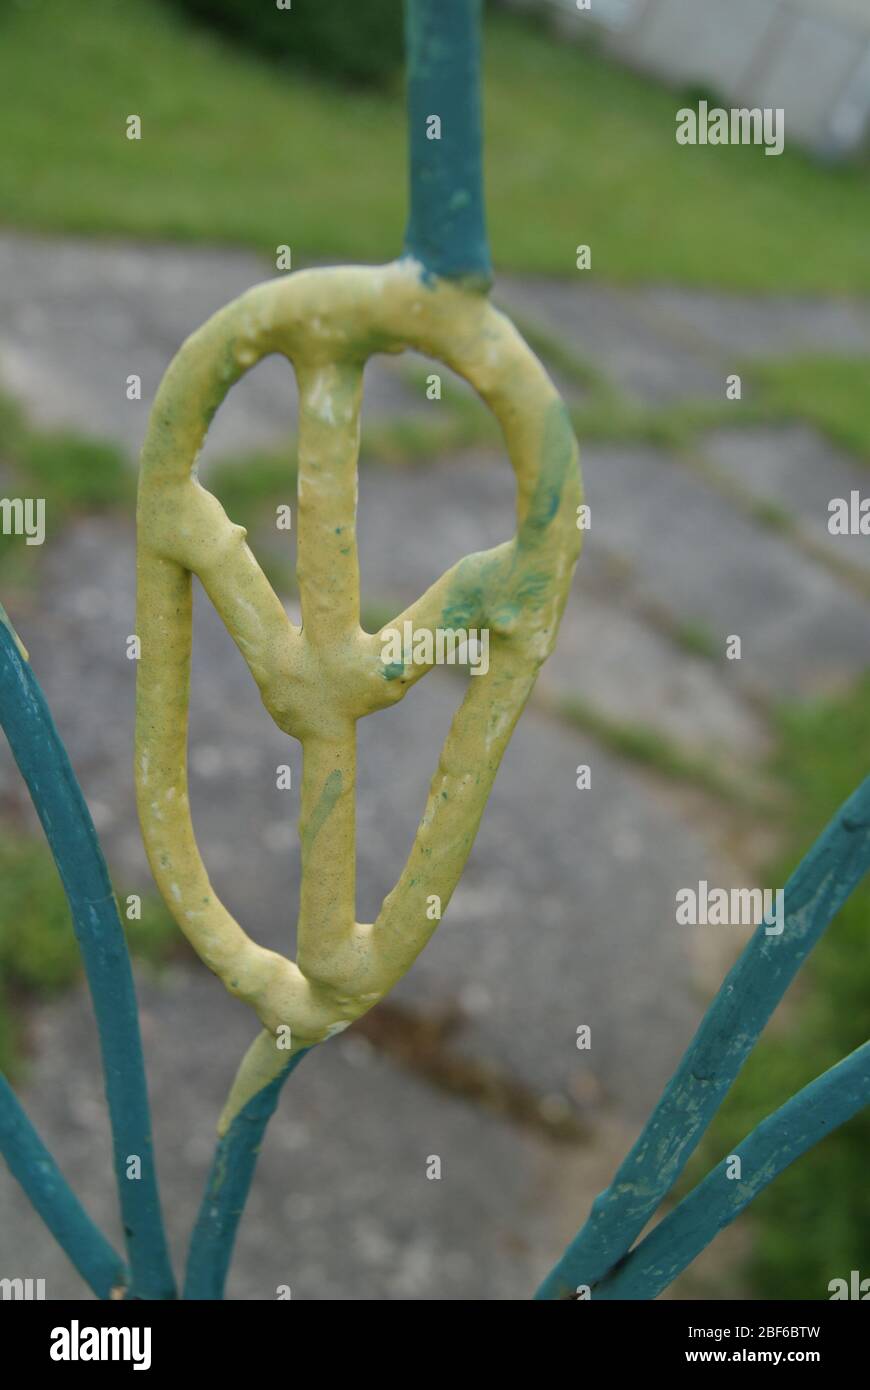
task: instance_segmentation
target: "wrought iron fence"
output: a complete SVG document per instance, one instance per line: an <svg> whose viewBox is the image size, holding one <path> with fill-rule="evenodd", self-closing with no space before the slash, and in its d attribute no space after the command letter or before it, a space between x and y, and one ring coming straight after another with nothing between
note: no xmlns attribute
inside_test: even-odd
<svg viewBox="0 0 870 1390"><path fill-rule="evenodd" d="M143 451L138 507L137 800L148 859L169 908L206 965L255 1010L261 1030L241 1064L221 1119L214 1161L190 1244L183 1298L220 1298L262 1137L285 1083L303 1057L378 1002L411 965L437 924L429 903L445 907L462 872L505 747L554 641L580 546L576 517L582 494L573 429L553 384L510 322L487 303L490 269L484 223L478 83L478 5L470 0L408 0L411 212L404 256L389 267L307 271L256 287L211 318L178 352L157 394ZM518 486L517 531L512 541L461 560L390 625L431 635L440 627L486 628L492 635L491 667L468 687L444 746L414 846L375 923L355 922L355 724L365 714L394 704L433 664L383 660L383 636L361 630L355 515L362 367L369 354L411 346L438 357L470 381L501 423ZM761 925L724 982L635 1145L536 1297L652 1299L790 1163L870 1101L870 1042L859 1048L788 1101L735 1147L743 1175L735 1183L720 1164L637 1245L638 1235L668 1196L784 992L838 909L870 867L870 778L842 807L785 887L784 931L772 935ZM126 1252L123 1259L89 1219L6 1082L0 1091L0 1144L11 1170L83 1278L100 1298L172 1299L176 1292L162 1225L133 981L121 921L91 817L26 654L4 613L0 629L0 719L40 818L65 889L91 992L100 1040ZM303 744L302 875L296 963L255 945L216 897L199 856L187 800L186 748L192 575L197 574L241 651L274 721ZM298 562L303 624L291 624L244 538L195 476L195 460L214 412L234 381L269 351L283 353L295 367L300 389ZM141 1157L141 1176L127 1177L129 1156Z"/></svg>

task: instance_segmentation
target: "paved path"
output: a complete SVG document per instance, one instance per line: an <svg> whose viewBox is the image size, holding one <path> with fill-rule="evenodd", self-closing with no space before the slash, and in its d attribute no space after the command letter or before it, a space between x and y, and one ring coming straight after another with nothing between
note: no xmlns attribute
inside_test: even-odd
<svg viewBox="0 0 870 1390"><path fill-rule="evenodd" d="M712 430L700 445L708 471L639 444L585 445L582 455L593 523L557 648L503 763L468 869L445 921L377 1025L352 1030L299 1070L266 1147L230 1290L234 1298L272 1297L279 1282L310 1298L517 1298L529 1292L649 1107L699 1020L714 956L733 954L745 932L713 942L674 922L674 890L703 878L722 884L747 882L753 866L734 860L733 822L721 806L624 761L557 712L572 702L618 725L651 727L679 749L752 783L770 746L769 701L847 684L867 662L870 606L838 562L866 567L866 544L834 550L822 522L829 489L847 491L867 475L812 430ZM162 368L187 331L270 268L246 253L32 241L0 235L0 384L19 395L37 423L69 425L118 440L133 457ZM133 536L130 518L78 519L41 554L37 588L18 597L14 613L80 776L119 883L150 889L133 806L131 756L134 670L124 651L134 627ZM192 802L201 844L218 892L259 941L290 950L298 881L297 802L300 751L272 727L239 656L207 603L196 602L191 744ZM624 391L652 404L717 397L733 358L794 350L868 351L870 312L865 305L785 300L749 303L661 289L629 292L506 279L500 299L601 367ZM397 610L464 552L503 540L512 530L513 485L506 460L483 448L403 470L366 467L360 481L360 556L366 602ZM251 1022L200 969L179 962L162 982L141 980L158 1138L176 1243L188 1227L207 1164L212 1123ZM461 676L440 671L415 688L401 706L360 725L359 915L371 918L407 854L445 730L461 693ZM85 1000L79 991L34 1013L28 1103L93 1212L112 1219L97 1071ZM218 417L205 462L230 448L285 439L293 417L292 373L268 361L236 388ZM58 1297L76 1286L5 1176L0 1174L0 1230ZM367 420L432 411L394 362L376 363L367 386ZM452 1019L435 1071L414 1062L415 1021ZM526 1098L526 1126L481 1106L481 1074ZM26 818L28 810L4 749L0 759L0 800ZM785 507L794 526L774 534L753 513L752 499ZM131 371L143 375L144 401L126 402L123 381ZM295 789L275 789L275 766L290 761ZM442 1156L444 1180L426 1181L427 1155ZM743 637L742 661L725 660L725 637ZM577 1052L576 1027L591 1024L593 1051ZM574 1142L555 1145L553 1134L573 1116ZM577 791L575 769L591 766L592 788ZM701 630L708 651L686 639Z"/></svg>

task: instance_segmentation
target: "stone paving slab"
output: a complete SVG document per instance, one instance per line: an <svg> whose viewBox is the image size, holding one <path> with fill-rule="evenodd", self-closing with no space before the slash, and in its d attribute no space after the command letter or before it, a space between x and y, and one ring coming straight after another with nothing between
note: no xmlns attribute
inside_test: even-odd
<svg viewBox="0 0 870 1390"><path fill-rule="evenodd" d="M556 649L542 670L538 685L541 691L566 701L581 700L619 724L652 728L698 759L709 758L713 763L760 764L771 744L763 718L722 669L705 657L688 653L632 612L583 588L582 581L562 624Z"/></svg>
<svg viewBox="0 0 870 1390"><path fill-rule="evenodd" d="M290 1285L293 1300L453 1300L526 1299L561 1250L595 1188L579 1183L563 1149L513 1128L455 1098L431 1089L372 1050L363 1038L350 1033L308 1056L288 1084L263 1148L226 1292L230 1299L274 1300L279 1285ZM236 1066L253 1034L249 1015L209 975L176 969L160 984L138 981L159 1169L174 1265L180 1268L211 1160L215 1123ZM122 1249L95 1033L85 992L79 989L35 1015L32 1034L34 1054L22 1097L34 1122L91 1216ZM89 1292L0 1164L0 1269L5 1276L45 1277L49 1299L90 1297ZM441 1159L441 1180L425 1176L430 1155ZM605 1167L592 1161L592 1182L606 1181Z"/></svg>
<svg viewBox="0 0 870 1390"><path fill-rule="evenodd" d="M657 286L638 290L638 301L670 324L671 332L680 332L706 350L727 354L732 364L744 358L778 358L801 354L870 355L870 298L802 296L729 295L674 286Z"/></svg>
<svg viewBox="0 0 870 1390"><path fill-rule="evenodd" d="M560 698L588 701L614 720L643 724L676 739L693 752L723 753L741 760L759 759L766 746L766 732L758 715L742 697L730 672L683 650L632 612L603 563L610 557L598 547L597 516L578 565L574 594L565 614L555 652L542 671L541 689ZM382 598L392 594L397 609L411 601L463 554L507 540L515 528L513 477L504 457L471 452L427 468L419 467L399 475L383 469L362 470L360 485L359 528L363 592ZM401 565L397 564L391 536L414 539L403 546ZM630 574L635 560L626 551L623 564ZM594 498L595 487L587 477L587 494ZM580 447L584 469L588 450Z"/></svg>
<svg viewBox="0 0 870 1390"><path fill-rule="evenodd" d="M628 1114L639 1117L664 1082L701 1016L694 990L694 938L673 923L676 887L698 880L701 865L714 877L722 872L721 860L700 827L696 834L645 780L582 736L527 711L504 758L470 861L444 920L397 995L424 1008L434 1000L458 1002L466 1014L461 1049L506 1070L536 1090L582 1097L591 1076L606 1096ZM361 781L366 821L378 824L383 848L381 880L389 888L400 852L410 843L439 740L456 699L446 680L416 690L427 701L408 702L388 753L378 749L376 732L363 726L360 733L361 767L373 767L372 746L388 764L389 780ZM576 1051L577 1028L590 1025L594 1043L590 1055ZM591 768L592 788L578 792L575 771L585 764ZM363 892L360 903L366 916L376 904ZM421 748L421 726L428 735Z"/></svg>
<svg viewBox="0 0 870 1390"><path fill-rule="evenodd" d="M700 348L680 324L674 324L633 292L591 283L573 284L566 280L527 279L500 275L494 295L497 304L544 326L577 356L620 386L627 396L641 403L663 405L692 400L724 400L727 373L734 369L721 360L715 346Z"/></svg>
<svg viewBox="0 0 870 1390"><path fill-rule="evenodd" d="M638 588L683 621L703 624L720 643L724 658L725 639L734 633L742 638L742 660L727 663L741 687L784 698L797 698L836 688L865 670L870 643L870 606L822 564L809 559L785 537L753 520L693 471L651 447L593 445L584 450L585 489L593 511L589 547L631 559Z"/></svg>
<svg viewBox="0 0 870 1390"><path fill-rule="evenodd" d="M863 498L870 498L870 469L839 451L807 424L789 424L756 428L712 431L703 437L699 446L704 458L751 495L777 505L799 522L802 531L816 544L828 551L832 557L870 571L870 535L832 535L828 528L830 501L840 497L848 502L854 490Z"/></svg>
<svg viewBox="0 0 870 1390"><path fill-rule="evenodd" d="M273 264L251 253L226 250L52 240L0 232L0 386L21 398L35 422L45 426L67 426L118 441L133 458L141 446L153 397L168 363L186 337L218 309L251 286L276 275ZM282 441L296 425L297 393L292 368L278 356L262 361L234 387L210 430L203 457ZM372 360L366 371L366 419L419 413L427 402L405 384L395 360L382 356ZM126 378L134 372L142 378L142 399L134 402L126 399Z"/></svg>
<svg viewBox="0 0 870 1390"><path fill-rule="evenodd" d="M764 728L740 695L757 691L785 699L835 688L865 669L870 648L870 606L837 576L785 538L749 516L708 481L658 449L640 445L623 446L581 442L581 460L592 519L557 649L544 680L561 693L591 700L608 713L678 733L694 748L727 746L752 757L764 748ZM508 464L498 455L470 453L429 468L415 468L405 477L386 470L364 470L360 481L360 556L364 592L408 603L462 554L507 540L514 530L514 487ZM756 488L758 495L809 512L810 498L860 483L858 467L837 468L837 457L808 451L798 462L800 479L777 486L774 464ZM647 627L645 634L614 592L619 586L670 612L676 626L696 625L708 632L724 656L718 663L692 656ZM737 633L745 643L741 662L724 661L725 638ZM727 473L744 432L734 431L712 437L727 440L732 453L720 462ZM623 573L631 582L618 586L608 579L608 567ZM395 561L394 537L402 538L402 566ZM866 537L848 551L867 554ZM822 484L810 475L817 461ZM595 664L584 659L584 651L595 652ZM744 473L753 466L747 452Z"/></svg>
<svg viewBox="0 0 870 1390"><path fill-rule="evenodd" d="M458 1002L469 1014L462 1043L540 1091L568 1090L578 1081L576 1027L587 1021L599 1029L602 1041L593 1065L604 1092L639 1110L665 1078L696 1021L691 943L673 921L675 888L717 872L718 855L700 830L690 830L642 777L556 721L529 711L522 720L503 764L470 864L447 919L396 997L426 1008ZM274 728L230 639L208 603L197 601L192 685L191 796L204 856L218 892L256 938L284 952L291 948L298 890L298 842L295 826L300 768L299 747ZM131 536L93 520L79 527L47 559L39 610L51 618L18 622L89 799L116 875L132 888L149 883L135 820L131 763L134 673L124 654L133 608ZM461 677L440 670L415 687L400 706L360 724L358 911L363 921L373 918L410 848L440 747L461 694ZM577 791L574 769L583 762L593 766L593 788ZM25 796L6 761L2 789L22 804ZM293 790L277 791L275 769L286 762L293 768ZM69 577L86 573L91 597L84 602ZM93 605L96 590L112 602Z"/></svg>

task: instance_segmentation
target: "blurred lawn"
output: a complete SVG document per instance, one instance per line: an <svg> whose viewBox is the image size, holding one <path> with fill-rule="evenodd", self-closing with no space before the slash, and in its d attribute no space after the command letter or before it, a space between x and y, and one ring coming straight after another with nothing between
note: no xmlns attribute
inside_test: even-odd
<svg viewBox="0 0 870 1390"><path fill-rule="evenodd" d="M391 258L399 248L405 209L403 96L399 89L380 95L354 93L260 63L179 20L157 0L91 0L72 8L62 0L7 1L0 11L0 208L6 224L82 233L105 233L247 244L270 252L286 241L300 263L313 257L372 260ZM486 49L488 203L495 260L500 267L574 275L574 247L582 242L593 246L593 274L615 281L660 280L746 289L850 291L870 289L870 185L866 169L823 170L795 152L771 159L759 148L688 149L676 146L674 115L683 98L498 13L489 20ZM125 119L134 112L144 120L141 142L125 139Z"/></svg>

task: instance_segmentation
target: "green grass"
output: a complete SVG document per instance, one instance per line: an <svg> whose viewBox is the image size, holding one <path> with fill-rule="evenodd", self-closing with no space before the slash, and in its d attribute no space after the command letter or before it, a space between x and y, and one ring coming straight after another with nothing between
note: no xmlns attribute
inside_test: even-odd
<svg viewBox="0 0 870 1390"><path fill-rule="evenodd" d="M443 399L434 409L429 420L418 416L395 417L368 427L362 440L361 459L391 466L412 466L417 463L427 463L475 446L499 447L500 434L494 420L476 411L473 402L447 404Z"/></svg>
<svg viewBox="0 0 870 1390"><path fill-rule="evenodd" d="M719 658L722 644L716 633L700 621L687 620L674 622L671 632L672 640L680 647L689 654L712 660Z"/></svg>
<svg viewBox="0 0 870 1390"><path fill-rule="evenodd" d="M127 463L121 450L106 440L92 439L67 430L52 432L27 432L12 467L21 474L31 492L45 498L47 530L52 532L73 510L89 513L132 502L135 490L135 476Z"/></svg>
<svg viewBox="0 0 870 1390"><path fill-rule="evenodd" d="M47 431L30 427L19 407L8 397L0 394L0 494L45 500L45 538L55 535L69 518L78 513L90 513L122 505L132 509L135 493L135 476L120 449L105 440L88 438L69 430ZM7 586L26 583L33 576L42 547L28 545L23 538L4 539L0 549L0 577Z"/></svg>
<svg viewBox="0 0 870 1390"><path fill-rule="evenodd" d="M289 440L284 448L254 450L248 453L232 454L218 460L202 475L203 484L218 497L233 522L252 530L267 512L274 518L276 506L284 505L296 506L296 450L294 441Z"/></svg>
<svg viewBox="0 0 870 1390"><path fill-rule="evenodd" d="M766 412L772 418L801 419L815 426L836 443L870 465L870 359L829 356L797 356L792 358L763 364L754 364L751 369L761 389Z"/></svg>
<svg viewBox="0 0 870 1390"><path fill-rule="evenodd" d="M182 21L153 0L91 0L72 9L62 0L41 0L41 4L4 5L0 20L0 205L6 223L44 229L246 244L272 253L279 243L291 244L297 266L314 257L362 260L390 258L400 246L405 210L404 102L399 85L383 94L353 92L263 64ZM675 112L684 98L611 64L588 49L554 41L520 20L494 14L487 24L485 66L488 207L495 262L506 268L573 275L576 244L593 246L593 274L614 281L660 280L758 290L867 290L870 286L870 185L864 168L822 169L795 151L769 159L760 147L685 148L675 144ZM125 139L125 118L135 112L144 122L141 142Z"/></svg>
<svg viewBox="0 0 870 1390"><path fill-rule="evenodd" d="M799 976L790 1015L780 1030L762 1040L743 1071L691 1170L694 1178L725 1154L768 1113L870 1036L870 882L866 879L828 929ZM870 1185L867 1180L870 1145L870 1110L865 1110L791 1167L754 1202L746 1218L753 1236L753 1251L747 1272L755 1296L766 1298L828 1298L828 1282L857 1268L870 1277ZM848 698L785 710L780 716L777 768L791 808L786 847L763 881L781 885L840 804L870 770L870 674Z"/></svg>
<svg viewBox="0 0 870 1390"><path fill-rule="evenodd" d="M28 1002L57 994L75 981L81 972L80 957L63 889L47 846L5 824L0 829L0 1070L15 1075L22 1066ZM142 899L140 920L126 920L126 895L118 895L131 954L157 966L183 941L163 905L149 898Z"/></svg>
<svg viewBox="0 0 870 1390"><path fill-rule="evenodd" d="M554 711L570 724L594 736L603 746L619 756L675 781L682 782L708 792L726 804L754 807L756 795L742 786L739 780L723 776L709 759L688 753L657 730L647 726L615 720L579 698L558 701Z"/></svg>
<svg viewBox="0 0 870 1390"><path fill-rule="evenodd" d="M5 477L4 491L11 494L14 485L27 496L44 498L46 502L46 533L54 532L73 512L93 512L132 502L135 492L135 477L119 448L104 439L92 438L70 430L47 431L29 426L19 406L6 395L0 398L0 461Z"/></svg>
<svg viewBox="0 0 870 1390"><path fill-rule="evenodd" d="M656 447L678 451L691 449L705 430L726 426L746 428L766 418L761 408L750 404L738 413L727 402L677 402L661 407L649 407L629 401L612 387L593 392L587 403L571 408L572 421L580 441L648 443Z"/></svg>

